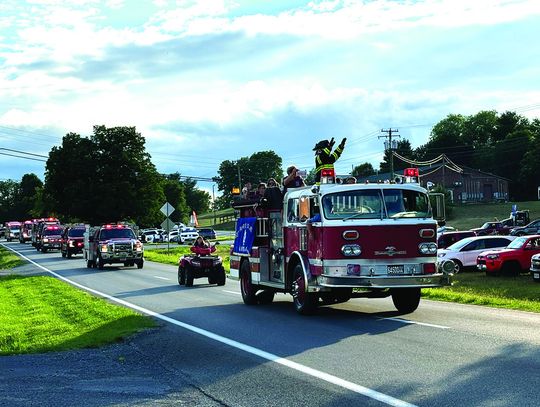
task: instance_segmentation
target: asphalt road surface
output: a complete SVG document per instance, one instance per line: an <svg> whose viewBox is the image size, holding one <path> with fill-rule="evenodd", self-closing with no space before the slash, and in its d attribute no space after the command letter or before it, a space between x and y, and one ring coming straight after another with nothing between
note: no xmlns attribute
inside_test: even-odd
<svg viewBox="0 0 540 407"><path fill-rule="evenodd" d="M422 300L417 312L399 316L390 299L354 299L344 304L321 308L316 316L306 317L295 314L290 295L279 294L270 305L247 306L242 303L238 282L228 281L224 287L209 286L206 280L197 279L193 288L179 287L175 267L147 262L143 269L109 266L102 271L87 268L80 255L70 260L64 259L56 252L41 254L28 244L6 243L7 247L19 252L32 262L21 268L20 273L40 272L66 279L95 294L154 316L160 322L160 327L129 338L125 342L98 349L0 358L0 406L53 406L70 405L93 406L148 405L257 406L540 406L540 314Z"/></svg>

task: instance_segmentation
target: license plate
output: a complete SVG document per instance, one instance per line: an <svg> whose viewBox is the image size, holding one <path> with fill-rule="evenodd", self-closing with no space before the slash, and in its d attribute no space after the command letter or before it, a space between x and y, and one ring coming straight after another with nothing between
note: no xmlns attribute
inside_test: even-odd
<svg viewBox="0 0 540 407"><path fill-rule="evenodd" d="M540 273L534 273L533 276L534 279L540 279Z"/></svg>
<svg viewBox="0 0 540 407"><path fill-rule="evenodd" d="M118 255L119 257L123 259L127 258L127 253L125 252L120 252Z"/></svg>
<svg viewBox="0 0 540 407"><path fill-rule="evenodd" d="M387 266L387 274L404 274L404 266L402 265L394 265L390 266Z"/></svg>

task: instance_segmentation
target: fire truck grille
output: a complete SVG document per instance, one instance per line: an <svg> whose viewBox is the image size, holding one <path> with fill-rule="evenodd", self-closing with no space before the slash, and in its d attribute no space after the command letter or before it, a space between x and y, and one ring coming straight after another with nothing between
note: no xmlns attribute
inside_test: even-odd
<svg viewBox="0 0 540 407"><path fill-rule="evenodd" d="M114 245L114 251L117 252L126 252L131 251L131 244L127 243L120 243Z"/></svg>

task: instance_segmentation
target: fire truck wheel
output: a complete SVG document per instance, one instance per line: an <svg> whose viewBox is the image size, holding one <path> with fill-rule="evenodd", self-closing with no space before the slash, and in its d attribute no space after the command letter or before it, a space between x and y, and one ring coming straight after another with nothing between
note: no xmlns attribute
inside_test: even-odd
<svg viewBox="0 0 540 407"><path fill-rule="evenodd" d="M392 299L395 306L400 313L410 313L416 310L419 304L421 295L421 289L415 287L413 288L395 288L391 290Z"/></svg>
<svg viewBox="0 0 540 407"><path fill-rule="evenodd" d="M315 310L318 303L318 295L314 293L310 293L306 291L307 283L301 264L297 264L294 269L294 275L291 292L296 311L300 314L305 315L311 315Z"/></svg>
<svg viewBox="0 0 540 407"><path fill-rule="evenodd" d="M185 286L188 287L192 287L193 285L194 278L192 268L191 270L191 266L187 265L185 269L186 278L185 282Z"/></svg>
<svg viewBox="0 0 540 407"><path fill-rule="evenodd" d="M61 250L61 254L62 258L65 258L66 257L66 253L62 251Z"/></svg>
<svg viewBox="0 0 540 407"><path fill-rule="evenodd" d="M258 303L257 299L256 294L258 290L258 285L252 284L251 277L251 271L250 266L248 260L243 261L240 269L240 285L243 302L247 305L254 305Z"/></svg>
<svg viewBox="0 0 540 407"><path fill-rule="evenodd" d="M72 253L68 250L66 253L66 257L69 259L71 259L72 255Z"/></svg>
<svg viewBox="0 0 540 407"><path fill-rule="evenodd" d="M275 295L275 291L271 290L261 290L256 296L259 303L260 304L268 304L272 303Z"/></svg>
<svg viewBox="0 0 540 407"><path fill-rule="evenodd" d="M91 260L87 260L87 268L92 268L93 266L93 262Z"/></svg>
<svg viewBox="0 0 540 407"><path fill-rule="evenodd" d="M185 271L183 267L179 266L178 269L178 284L181 285L185 285L186 280Z"/></svg>

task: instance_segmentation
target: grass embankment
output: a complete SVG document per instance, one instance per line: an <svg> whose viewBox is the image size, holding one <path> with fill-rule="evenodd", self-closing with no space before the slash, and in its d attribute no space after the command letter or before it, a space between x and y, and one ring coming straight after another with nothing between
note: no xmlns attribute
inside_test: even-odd
<svg viewBox="0 0 540 407"><path fill-rule="evenodd" d="M514 204L518 205L518 210L523 210L528 209L530 213L530 221L540 218L540 201L528 201L530 202L502 203L489 203L456 205L451 208L451 214L446 223L461 230L466 230L482 226L486 221L502 220L510 217L512 206Z"/></svg>
<svg viewBox="0 0 540 407"><path fill-rule="evenodd" d="M47 352L99 346L117 341L123 337L157 324L151 319L136 313L126 308L114 305L86 293L52 277L36 276L7 275L0 278L0 355ZM0 247L0 269L9 269L23 263L15 255Z"/></svg>
<svg viewBox="0 0 540 407"><path fill-rule="evenodd" d="M540 284L534 283L530 274L522 275L515 277L487 277L485 273L475 272L464 272L454 276L452 286L439 288L427 289L422 290L422 296L428 299L494 307L536 312L540 312Z"/></svg>
<svg viewBox="0 0 540 407"><path fill-rule="evenodd" d="M16 255L12 252L0 246L0 270L8 270L21 265L25 263L20 257Z"/></svg>

